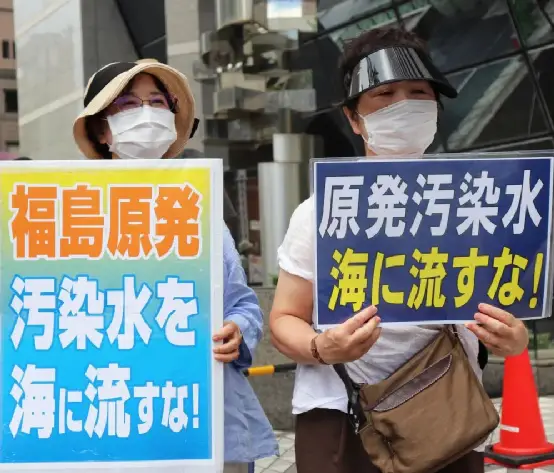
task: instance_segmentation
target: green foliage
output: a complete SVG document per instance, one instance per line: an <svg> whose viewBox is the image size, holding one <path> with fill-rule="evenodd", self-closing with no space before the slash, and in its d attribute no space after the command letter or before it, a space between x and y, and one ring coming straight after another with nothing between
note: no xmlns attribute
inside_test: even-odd
<svg viewBox="0 0 554 473"><path fill-rule="evenodd" d="M538 350L552 348L554 344L551 339L551 334L547 332L548 333L539 333L535 334L530 331L529 334L529 346L531 349L535 347L535 339L536 341L536 346Z"/></svg>

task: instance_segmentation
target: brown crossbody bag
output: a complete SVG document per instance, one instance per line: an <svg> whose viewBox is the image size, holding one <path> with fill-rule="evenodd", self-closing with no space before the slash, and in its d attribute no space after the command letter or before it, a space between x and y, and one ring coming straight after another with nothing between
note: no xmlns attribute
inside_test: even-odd
<svg viewBox="0 0 554 473"><path fill-rule="evenodd" d="M435 339L388 378L376 384L357 384L352 381L343 364L332 365L346 386L349 402L348 408L350 418L373 464L384 473L433 473L452 463L484 443L500 422L498 413L473 370L458 335L456 327L442 329Z"/></svg>

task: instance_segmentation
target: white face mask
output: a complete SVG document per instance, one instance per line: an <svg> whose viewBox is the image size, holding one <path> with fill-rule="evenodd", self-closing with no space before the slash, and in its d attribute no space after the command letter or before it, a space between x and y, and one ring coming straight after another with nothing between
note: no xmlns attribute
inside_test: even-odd
<svg viewBox="0 0 554 473"><path fill-rule="evenodd" d="M421 156L433 141L437 128L437 103L433 100L403 100L371 114L362 117L367 135L363 137L369 149L378 155L400 155Z"/></svg>
<svg viewBox="0 0 554 473"><path fill-rule="evenodd" d="M160 159L175 141L177 137L175 125L175 116L170 110L156 108L145 105L138 108L120 112L107 118L112 135L112 143L108 149L122 159Z"/></svg>

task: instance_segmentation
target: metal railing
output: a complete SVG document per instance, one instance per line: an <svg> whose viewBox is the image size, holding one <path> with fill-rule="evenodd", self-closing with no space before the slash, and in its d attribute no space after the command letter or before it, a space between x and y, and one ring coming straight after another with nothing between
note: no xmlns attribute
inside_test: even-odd
<svg viewBox="0 0 554 473"><path fill-rule="evenodd" d="M277 373L282 373L296 370L297 364L295 363L285 363L283 364L255 366L243 370L243 374L247 377L253 377L258 376L271 375Z"/></svg>

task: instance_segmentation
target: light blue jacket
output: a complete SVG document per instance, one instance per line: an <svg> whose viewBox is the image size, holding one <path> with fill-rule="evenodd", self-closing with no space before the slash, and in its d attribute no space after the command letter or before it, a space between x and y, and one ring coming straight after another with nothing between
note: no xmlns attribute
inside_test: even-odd
<svg viewBox="0 0 554 473"><path fill-rule="evenodd" d="M252 355L262 335L263 318L256 295L252 289L248 287L245 274L241 264L240 258L229 230L225 226L224 231L223 258L224 262L224 320L236 322L243 335L239 358L234 363L226 363L224 369L224 431L225 443L224 462L249 463L261 458L277 455L278 447L272 428L247 378L243 375L242 370L252 365Z"/></svg>

